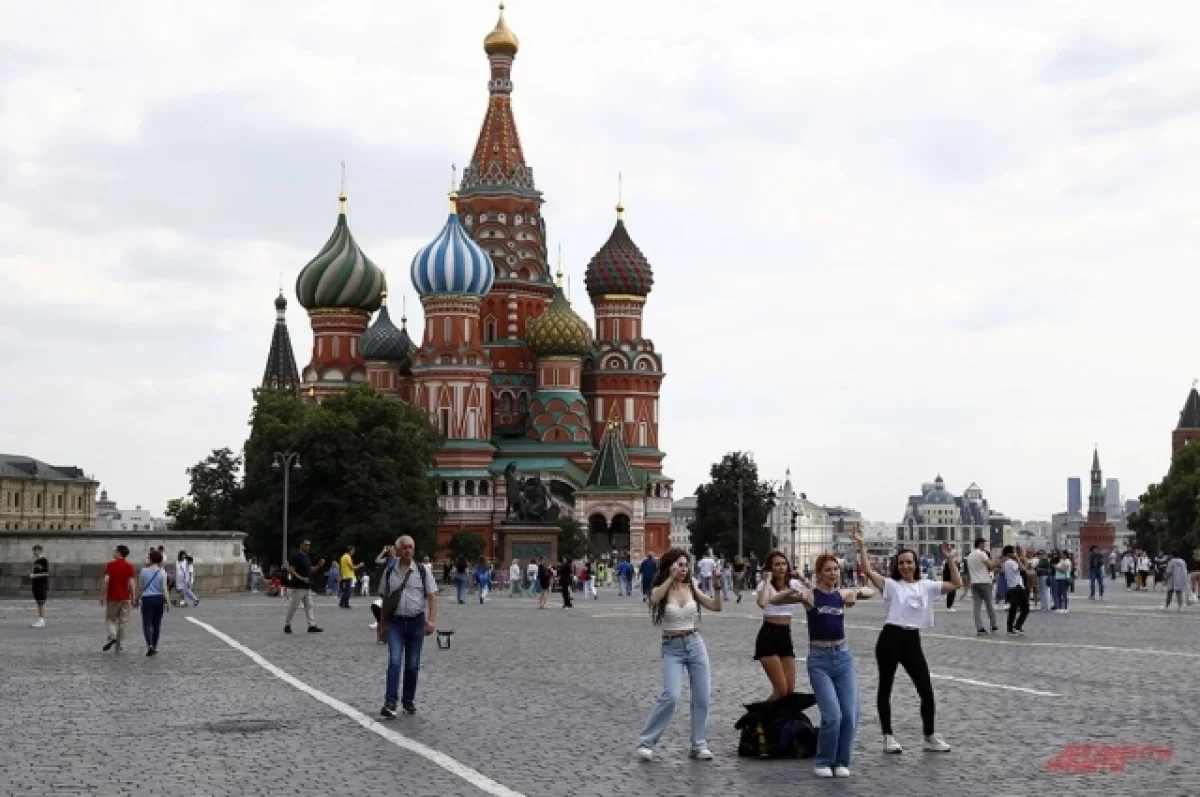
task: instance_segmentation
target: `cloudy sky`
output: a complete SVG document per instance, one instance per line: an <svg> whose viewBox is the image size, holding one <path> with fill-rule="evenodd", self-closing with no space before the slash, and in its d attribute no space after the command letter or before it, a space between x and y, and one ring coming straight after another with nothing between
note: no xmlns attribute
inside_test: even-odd
<svg viewBox="0 0 1200 797"><path fill-rule="evenodd" d="M629 229L656 269L644 327L665 357L662 442L681 495L690 493L724 451L752 449L764 474L779 479L790 464L796 486L816 501L856 506L872 519L897 521L906 496L940 471L955 493L976 480L997 508L1021 519L1063 510L1068 475L1086 476L1093 443L1129 497L1166 471L1170 434L1200 361L1196 303L1200 165L1200 6L1186 2L804 2L566 2L510 0L507 18L523 43L514 68L514 102L524 150L544 196L550 248L561 244L577 305L589 319L581 272L611 229L618 171L623 171ZM465 165L484 114L488 68L480 43L497 16L492 2L192 3L0 3L0 364L0 450L86 468L124 505L155 509L186 490L185 468L215 447L242 445L253 387L262 377L281 274L298 361L307 363L312 339L292 288L297 272L326 240L335 219L340 160L347 159L351 227L363 248L407 294L412 324L421 325L407 273L412 255L442 224L451 164Z"/></svg>

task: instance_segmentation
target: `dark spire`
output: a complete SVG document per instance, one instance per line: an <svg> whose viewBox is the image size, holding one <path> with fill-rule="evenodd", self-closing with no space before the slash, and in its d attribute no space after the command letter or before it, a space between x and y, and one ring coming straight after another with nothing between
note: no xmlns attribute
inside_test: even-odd
<svg viewBox="0 0 1200 797"><path fill-rule="evenodd" d="M275 302L277 318L261 387L267 389L283 390L298 395L300 380L290 338L286 324L286 312L287 302L281 291Z"/></svg>
<svg viewBox="0 0 1200 797"><path fill-rule="evenodd" d="M639 482L630 463L622 438L621 422L615 411L608 422L599 450L588 477L586 487L591 488L622 490L639 490Z"/></svg>
<svg viewBox="0 0 1200 797"><path fill-rule="evenodd" d="M1184 407L1180 414L1180 418L1177 429L1200 429L1200 393L1194 384L1189 394Z"/></svg>

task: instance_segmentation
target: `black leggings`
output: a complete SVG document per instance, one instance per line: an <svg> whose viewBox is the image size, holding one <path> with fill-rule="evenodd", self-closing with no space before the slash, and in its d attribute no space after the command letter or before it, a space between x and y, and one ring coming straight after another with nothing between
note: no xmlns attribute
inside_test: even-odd
<svg viewBox="0 0 1200 797"><path fill-rule="evenodd" d="M928 666L921 647L919 632L890 624L885 625L877 641L875 653L879 674L877 709L883 735L892 735L890 699L897 666L902 666L913 682L920 698L920 709L924 735L929 736L934 734L935 702Z"/></svg>
<svg viewBox="0 0 1200 797"><path fill-rule="evenodd" d="M955 590L946 594L946 603L947 609L952 608L957 594L957 590Z"/></svg>
<svg viewBox="0 0 1200 797"><path fill-rule="evenodd" d="M1030 610L1028 594L1024 587L1010 587L1008 593L1008 600L1009 606L1007 616L1007 631L1022 630Z"/></svg>

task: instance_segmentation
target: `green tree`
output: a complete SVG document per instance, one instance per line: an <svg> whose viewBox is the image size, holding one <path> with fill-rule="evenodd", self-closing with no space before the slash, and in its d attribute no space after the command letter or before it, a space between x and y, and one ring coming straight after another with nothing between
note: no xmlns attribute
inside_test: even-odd
<svg viewBox="0 0 1200 797"><path fill-rule="evenodd" d="M190 483L188 497L169 500L166 511L170 528L177 530L237 530L240 526L240 519L242 496L242 458L236 455L228 448L216 449L207 457L186 470Z"/></svg>
<svg viewBox="0 0 1200 797"><path fill-rule="evenodd" d="M709 483L699 486L696 491L697 504L695 518L690 525L690 538L693 554L700 557L708 549L730 556L738 554L738 495L742 493L743 549L747 557L752 551L762 557L772 546L770 530L766 526L770 513L774 506L775 492L770 482L759 482L756 463L744 452L730 452L711 467Z"/></svg>
<svg viewBox="0 0 1200 797"><path fill-rule="evenodd" d="M427 474L440 440L424 412L375 392L368 384L310 405L279 391L258 391L245 450L246 476L242 516L248 549L271 561L279 556L282 545L282 475L272 467L276 450L297 452L301 467L290 474L289 546L303 538L311 539L315 554L330 560L352 543L366 558L404 533L415 538L417 556L434 555L439 514L435 485Z"/></svg>
<svg viewBox="0 0 1200 797"><path fill-rule="evenodd" d="M1176 549L1190 562L1192 552L1200 547L1200 446L1190 445L1182 448L1174 455L1168 473L1160 483L1150 485L1140 499L1140 510L1127 518L1127 526L1135 532L1134 545L1156 554Z"/></svg>
<svg viewBox="0 0 1200 797"><path fill-rule="evenodd" d="M584 558L589 546L584 526L578 519L568 516L563 516L557 521L558 529L557 551L560 562L564 557L569 561L574 561Z"/></svg>
<svg viewBox="0 0 1200 797"><path fill-rule="evenodd" d="M472 566L483 554L485 546L485 541L478 533L463 529L454 534L448 542L448 548L451 558L455 559L462 558Z"/></svg>

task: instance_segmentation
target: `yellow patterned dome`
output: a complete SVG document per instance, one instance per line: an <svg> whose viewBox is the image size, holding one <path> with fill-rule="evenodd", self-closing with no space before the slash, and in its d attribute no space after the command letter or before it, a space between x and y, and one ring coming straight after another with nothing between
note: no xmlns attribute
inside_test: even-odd
<svg viewBox="0 0 1200 797"><path fill-rule="evenodd" d="M504 3L499 4L499 17L495 27L485 38L484 43L485 54L491 55L499 53L515 57L519 47L519 40L513 31L508 28L504 16Z"/></svg>
<svg viewBox="0 0 1200 797"><path fill-rule="evenodd" d="M544 313L529 324L526 340L532 351L538 356L584 356L592 349L592 334L589 326L572 308L560 285L556 287L553 299Z"/></svg>

